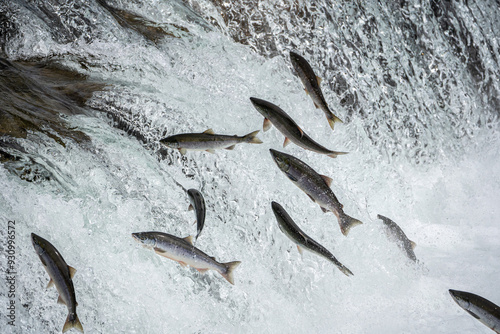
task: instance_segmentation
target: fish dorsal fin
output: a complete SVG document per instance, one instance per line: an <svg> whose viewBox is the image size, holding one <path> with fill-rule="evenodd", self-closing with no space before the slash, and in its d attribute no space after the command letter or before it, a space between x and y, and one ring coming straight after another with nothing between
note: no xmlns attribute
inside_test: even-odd
<svg viewBox="0 0 500 334"><path fill-rule="evenodd" d="M54 284L54 282L51 277L46 287L46 289L47 289L53 286Z"/></svg>
<svg viewBox="0 0 500 334"><path fill-rule="evenodd" d="M333 180L329 177L324 175L320 175L328 186L329 187L330 187Z"/></svg>
<svg viewBox="0 0 500 334"><path fill-rule="evenodd" d="M185 155L187 152L188 151L184 148L179 148L180 153L183 155Z"/></svg>
<svg viewBox="0 0 500 334"><path fill-rule="evenodd" d="M227 150L233 150L235 148L235 144L233 145L232 145L228 147L224 148Z"/></svg>
<svg viewBox="0 0 500 334"><path fill-rule="evenodd" d="M304 134L303 130L299 127L296 128L300 131L301 136L301 138Z"/></svg>
<svg viewBox="0 0 500 334"><path fill-rule="evenodd" d="M215 134L213 130L214 129L209 128L211 129L208 129L202 133L207 134L214 135Z"/></svg>
<svg viewBox="0 0 500 334"><path fill-rule="evenodd" d="M190 211L194 210L194 208L192 204L190 204L188 208L188 211Z"/></svg>
<svg viewBox="0 0 500 334"><path fill-rule="evenodd" d="M325 213L327 213L329 211L323 207L321 207L322 211Z"/></svg>
<svg viewBox="0 0 500 334"><path fill-rule="evenodd" d="M70 277L71 278L73 278L76 272L76 269L70 266L68 266Z"/></svg>
<svg viewBox="0 0 500 334"><path fill-rule="evenodd" d="M300 254L303 255L303 249L298 245L297 244L297 248Z"/></svg>
<svg viewBox="0 0 500 334"><path fill-rule="evenodd" d="M418 245L416 243L410 240L411 248L414 249L416 249L414 248Z"/></svg>
<svg viewBox="0 0 500 334"><path fill-rule="evenodd" d="M61 304L66 305L66 304L62 298L60 294L57 301L58 304Z"/></svg>
<svg viewBox="0 0 500 334"><path fill-rule="evenodd" d="M470 310L466 310L467 312L475 318L478 319L480 319L480 317L471 311Z"/></svg>
<svg viewBox="0 0 500 334"><path fill-rule="evenodd" d="M322 81L322 78L318 77L317 75L316 77L318 85L320 85Z"/></svg>
<svg viewBox="0 0 500 334"><path fill-rule="evenodd" d="M270 120L266 118L264 118L263 126L263 130L264 132L269 130L272 126L272 124Z"/></svg>
<svg viewBox="0 0 500 334"><path fill-rule="evenodd" d="M287 137L286 136L283 144L283 147L285 147L291 142L289 138Z"/></svg>
<svg viewBox="0 0 500 334"><path fill-rule="evenodd" d="M210 257L212 260L217 261L215 258L216 257Z"/></svg>
<svg viewBox="0 0 500 334"><path fill-rule="evenodd" d="M314 102L313 102L315 107L318 109L319 109L319 106Z"/></svg>
<svg viewBox="0 0 500 334"><path fill-rule="evenodd" d="M193 245L193 236L189 235L191 236L188 236L184 238L182 239L188 243L188 244Z"/></svg>

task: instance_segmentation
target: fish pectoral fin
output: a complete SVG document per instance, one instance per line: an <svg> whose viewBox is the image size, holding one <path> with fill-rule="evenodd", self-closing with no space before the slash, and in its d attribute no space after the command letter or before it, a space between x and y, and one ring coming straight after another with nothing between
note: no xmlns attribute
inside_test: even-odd
<svg viewBox="0 0 500 334"><path fill-rule="evenodd" d="M212 149L208 149L205 151L213 154L215 153L215 150Z"/></svg>
<svg viewBox="0 0 500 334"><path fill-rule="evenodd" d="M181 266L183 267L187 267L187 264L186 263L182 261L178 261Z"/></svg>
<svg viewBox="0 0 500 334"><path fill-rule="evenodd" d="M69 272L70 274L70 278L73 278L76 273L76 269L70 266L68 266Z"/></svg>
<svg viewBox="0 0 500 334"><path fill-rule="evenodd" d="M263 130L264 132L269 130L272 126L272 124L270 120L266 118L264 118L263 126Z"/></svg>
<svg viewBox="0 0 500 334"><path fill-rule="evenodd" d="M209 269L207 268L195 268L198 272L203 273L207 272Z"/></svg>
<svg viewBox="0 0 500 334"><path fill-rule="evenodd" d="M209 128L211 129L208 129L202 133L207 134L214 135L215 134L213 130L214 129Z"/></svg>
<svg viewBox="0 0 500 334"><path fill-rule="evenodd" d="M158 254L164 256L164 254L167 253L163 250L157 247L154 247L154 251Z"/></svg>
<svg viewBox="0 0 500 334"><path fill-rule="evenodd" d="M327 156L331 158L337 158L338 155L341 155L348 154L348 152L343 152L331 151L333 152L327 155Z"/></svg>
<svg viewBox="0 0 500 334"><path fill-rule="evenodd" d="M185 148L180 148L178 149L181 154L184 155L188 152L187 151Z"/></svg>
<svg viewBox="0 0 500 334"><path fill-rule="evenodd" d="M317 75L316 77L318 85L320 85L322 81L322 78L318 77Z"/></svg>
<svg viewBox="0 0 500 334"><path fill-rule="evenodd" d="M287 137L286 136L283 144L283 147L285 147L291 142L289 138Z"/></svg>
<svg viewBox="0 0 500 334"><path fill-rule="evenodd" d="M234 149L236 145L235 144L228 147L224 148L227 150L233 150Z"/></svg>
<svg viewBox="0 0 500 334"><path fill-rule="evenodd" d="M51 277L46 287L46 289L47 289L53 286L54 284L54 282Z"/></svg>
<svg viewBox="0 0 500 334"><path fill-rule="evenodd" d="M328 210L322 207L321 208L324 213L327 213L328 211Z"/></svg>
<svg viewBox="0 0 500 334"><path fill-rule="evenodd" d="M193 245L193 236L190 235L188 236L182 239L190 245Z"/></svg>
<svg viewBox="0 0 500 334"><path fill-rule="evenodd" d="M416 243L410 240L411 248L414 249L416 249L414 248L418 245Z"/></svg>
<svg viewBox="0 0 500 334"><path fill-rule="evenodd" d="M194 210L194 208L192 204L190 204L188 208L188 211L190 211Z"/></svg>
<svg viewBox="0 0 500 334"><path fill-rule="evenodd" d="M318 109L319 109L319 106L314 102L313 102L315 107Z"/></svg>
<svg viewBox="0 0 500 334"><path fill-rule="evenodd" d="M329 177L324 175L320 175L325 182L328 186L329 187L330 187L333 180Z"/></svg>
<svg viewBox="0 0 500 334"><path fill-rule="evenodd" d="M57 302L59 304L61 304L66 305L65 301L62 299L61 295L59 295Z"/></svg>
<svg viewBox="0 0 500 334"><path fill-rule="evenodd" d="M303 255L303 251L302 246L301 248L298 244L297 247L297 248L300 254Z"/></svg>
<svg viewBox="0 0 500 334"><path fill-rule="evenodd" d="M305 91L308 96L309 94L309 93L307 89L305 87L304 90Z"/></svg>
<svg viewBox="0 0 500 334"><path fill-rule="evenodd" d="M480 318L480 317L471 311L470 310L466 310L467 312L475 318L479 320Z"/></svg>
<svg viewBox="0 0 500 334"><path fill-rule="evenodd" d="M317 202L315 200L311 195L307 194L310 199L314 202Z"/></svg>

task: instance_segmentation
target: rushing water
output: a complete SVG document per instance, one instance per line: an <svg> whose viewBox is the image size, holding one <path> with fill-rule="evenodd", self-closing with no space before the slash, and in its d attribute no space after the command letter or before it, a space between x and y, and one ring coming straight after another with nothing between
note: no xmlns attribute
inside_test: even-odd
<svg viewBox="0 0 500 334"><path fill-rule="evenodd" d="M10 298L7 279L0 284L0 332L55 333L61 330L68 310L57 302L56 289L44 289L49 279L30 242L31 232L50 240L76 272L74 279L79 317L86 333L486 333L490 330L457 306L448 293L448 288L474 292L499 305L500 245L500 133L497 119L500 103L500 5L494 1L313 2L295 0L273 1L112 1L0 0L0 219L1 281L6 277L8 221L15 221L15 297ZM231 151L181 153L160 147L159 140L168 135L212 129L217 133L243 135L261 128L263 119L248 99L254 96L281 106L314 140L331 149L350 153L333 159L290 145L283 149L283 135L274 128L258 135L264 144L239 144ZM160 231L183 237L196 234L195 215L188 209L187 188L196 188L203 193L207 207L206 224L196 246L223 262L239 260L234 287L215 272L201 273L159 256L134 242L131 232ZM324 212L282 174L271 159L269 147L292 154L333 179L332 188L347 213L365 222L343 237L334 214ZM294 244L279 230L270 203L277 200L305 232L327 248L355 274L347 278L330 263L311 253L299 254ZM292 70L288 54L291 49L303 55L323 80L321 86L329 106L344 122L331 131L322 112L315 108ZM385 234L377 213L395 220L416 246L417 264L412 263ZM9 325L7 305L15 300L15 326Z"/></svg>

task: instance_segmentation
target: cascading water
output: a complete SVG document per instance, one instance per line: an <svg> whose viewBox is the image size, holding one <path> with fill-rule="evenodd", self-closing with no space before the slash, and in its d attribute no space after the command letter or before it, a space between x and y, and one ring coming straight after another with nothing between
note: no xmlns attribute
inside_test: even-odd
<svg viewBox="0 0 500 334"><path fill-rule="evenodd" d="M500 273L500 228L498 223L500 190L499 131L497 117L499 111L500 5L496 2L405 1L393 2L329 1L229 2L191 0L179 1L34 1L0 1L0 222L0 270L0 327L2 333L59 333L67 314L66 306L58 305L56 289L44 289L49 279L30 242L31 232L49 240L77 272L74 278L78 315L86 333L313 333L487 333L491 331L457 306L447 289L467 290L500 304L500 292L494 284ZM161 146L159 140L169 135L213 129L217 134L242 135L262 128L263 119L248 98L257 97L279 105L315 140L329 149L350 153L334 159L292 145L282 148L284 137L276 128L257 134L264 144L239 144L231 151L181 153ZM200 189L207 205L206 223L195 245L221 262L242 261L234 274L234 287L215 272L199 273L141 247L131 236L132 232L159 231L182 237L197 234L185 189ZM334 214L323 212L279 170L269 154L270 148L292 154L334 181L331 187L347 213L364 222L343 237ZM347 278L333 264L311 253L300 255L291 241L279 230L270 202L278 201L308 235L331 251L355 275ZM322 79L321 87L331 109L345 122L331 130L322 111L316 109L290 66L289 50L303 55ZM417 245L415 253L419 263L413 263L385 234L377 213L393 219ZM15 221L15 285L7 282L9 226ZM15 326L9 324L10 302L15 301Z"/></svg>

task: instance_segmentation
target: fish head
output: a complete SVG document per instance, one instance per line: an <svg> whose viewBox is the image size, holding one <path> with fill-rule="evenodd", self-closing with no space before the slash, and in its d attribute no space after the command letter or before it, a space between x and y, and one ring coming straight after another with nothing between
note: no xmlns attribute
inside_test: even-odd
<svg viewBox="0 0 500 334"><path fill-rule="evenodd" d="M195 199L198 198L202 197L201 193L198 190L194 189L189 189L187 192L190 201L194 206Z"/></svg>
<svg viewBox="0 0 500 334"><path fill-rule="evenodd" d="M450 294L458 305L466 310L469 309L470 303L469 294L465 292L461 291L454 290L450 289L449 292Z"/></svg>
<svg viewBox="0 0 500 334"><path fill-rule="evenodd" d="M150 232L138 232L136 233L132 233L132 237L138 242L142 244L145 248L154 248L156 245L156 238L149 233Z"/></svg>
<svg viewBox="0 0 500 334"><path fill-rule="evenodd" d="M286 174L289 170L291 166L290 159L288 155L284 153L271 149L270 148L270 152L275 162L280 169L280 170Z"/></svg>
<svg viewBox="0 0 500 334"><path fill-rule="evenodd" d="M44 239L33 233L31 233L31 238L33 246L38 255L39 255L43 254L46 250L47 244L48 242Z"/></svg>
<svg viewBox="0 0 500 334"><path fill-rule="evenodd" d="M305 61L303 57L296 53L292 51L290 51L290 59L292 64L296 71L300 68L300 64L304 62Z"/></svg>
<svg viewBox="0 0 500 334"><path fill-rule="evenodd" d="M269 103L265 101L257 98L251 97L250 98L250 99L253 105L256 109L258 111L266 118L269 118L269 112L267 107L265 105Z"/></svg>
<svg viewBox="0 0 500 334"><path fill-rule="evenodd" d="M275 216L278 223L278 226L281 231L285 233L285 232L282 225L286 218L285 213L286 215L286 212L282 206L278 203L273 201L271 204L273 212Z"/></svg>
<svg viewBox="0 0 500 334"><path fill-rule="evenodd" d="M282 212L284 211L283 207L278 203L274 201L272 201L271 206L273 211L276 216L282 216Z"/></svg>
<svg viewBox="0 0 500 334"><path fill-rule="evenodd" d="M178 149L180 148L180 144L176 137L175 136L171 136L160 140L160 143L166 146L171 148Z"/></svg>

